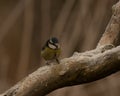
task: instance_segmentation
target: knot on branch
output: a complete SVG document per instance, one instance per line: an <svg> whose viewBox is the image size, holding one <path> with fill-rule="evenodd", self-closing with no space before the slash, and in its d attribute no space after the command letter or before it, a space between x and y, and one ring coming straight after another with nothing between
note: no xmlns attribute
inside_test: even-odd
<svg viewBox="0 0 120 96"><path fill-rule="evenodd" d="M114 45L110 44L106 45L105 45L100 48L101 52L102 53L106 51L107 50L109 50L115 47Z"/></svg>
<svg viewBox="0 0 120 96"><path fill-rule="evenodd" d="M15 96L16 95L19 88L17 85L15 88L8 90L9 91L2 96Z"/></svg>
<svg viewBox="0 0 120 96"><path fill-rule="evenodd" d="M97 55L100 53L102 53L115 47L114 45L110 44L105 44L107 45L103 45L99 47L99 46L95 49L90 51L82 52L84 53L74 52L73 56L80 56L80 58L83 57L83 58L90 57Z"/></svg>

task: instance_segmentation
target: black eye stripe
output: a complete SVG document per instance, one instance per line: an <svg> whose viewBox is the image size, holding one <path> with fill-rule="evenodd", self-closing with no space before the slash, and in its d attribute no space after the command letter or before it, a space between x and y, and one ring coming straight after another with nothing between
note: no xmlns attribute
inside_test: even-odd
<svg viewBox="0 0 120 96"><path fill-rule="evenodd" d="M47 42L53 45L55 44L49 41Z"/></svg>
<svg viewBox="0 0 120 96"><path fill-rule="evenodd" d="M56 48L59 48L57 47L59 46L55 45Z"/></svg>
<svg viewBox="0 0 120 96"><path fill-rule="evenodd" d="M55 46L57 50L58 48L58 46L54 43L50 42L50 40L48 40L47 43L47 47L49 47L48 44L51 44Z"/></svg>

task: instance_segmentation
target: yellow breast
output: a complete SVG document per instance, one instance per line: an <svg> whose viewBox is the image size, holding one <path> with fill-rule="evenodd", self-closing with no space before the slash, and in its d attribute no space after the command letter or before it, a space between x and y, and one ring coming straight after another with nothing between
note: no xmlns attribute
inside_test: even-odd
<svg viewBox="0 0 120 96"><path fill-rule="evenodd" d="M56 49L56 50L48 48L47 46L42 52L41 50L41 53L42 57L46 60L50 60L58 58L61 52L60 49Z"/></svg>

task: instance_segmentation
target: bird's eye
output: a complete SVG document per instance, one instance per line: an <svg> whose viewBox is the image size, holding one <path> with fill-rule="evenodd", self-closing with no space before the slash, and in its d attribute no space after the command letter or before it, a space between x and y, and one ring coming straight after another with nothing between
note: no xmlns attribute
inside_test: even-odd
<svg viewBox="0 0 120 96"><path fill-rule="evenodd" d="M48 43L49 48L54 49L56 49L56 46L49 43L49 45Z"/></svg>

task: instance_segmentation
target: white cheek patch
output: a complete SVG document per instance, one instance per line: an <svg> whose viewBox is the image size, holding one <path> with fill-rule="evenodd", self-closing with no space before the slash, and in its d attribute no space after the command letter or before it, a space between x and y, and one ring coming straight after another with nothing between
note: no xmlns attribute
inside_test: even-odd
<svg viewBox="0 0 120 96"><path fill-rule="evenodd" d="M56 49L56 46L51 44L48 44L49 48L54 49Z"/></svg>

